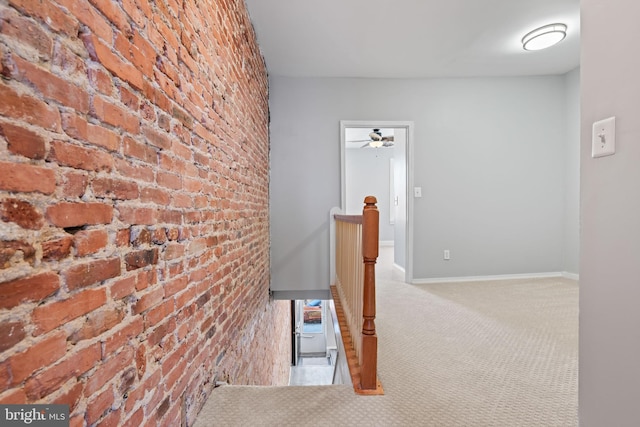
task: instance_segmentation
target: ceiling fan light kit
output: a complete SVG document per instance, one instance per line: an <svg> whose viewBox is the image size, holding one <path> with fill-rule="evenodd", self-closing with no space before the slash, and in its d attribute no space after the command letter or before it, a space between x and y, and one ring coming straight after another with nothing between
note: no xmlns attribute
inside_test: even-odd
<svg viewBox="0 0 640 427"><path fill-rule="evenodd" d="M543 26L528 33L523 37L521 41L524 49L530 51L542 50L552 46L563 40L566 36L567 26L561 23L556 23Z"/></svg>
<svg viewBox="0 0 640 427"><path fill-rule="evenodd" d="M373 147L371 148L392 147L394 144L394 135L383 136L381 131L379 128L375 128L368 134L369 138L368 140L352 140L347 142L357 143L358 142L367 142L363 145L359 148Z"/></svg>

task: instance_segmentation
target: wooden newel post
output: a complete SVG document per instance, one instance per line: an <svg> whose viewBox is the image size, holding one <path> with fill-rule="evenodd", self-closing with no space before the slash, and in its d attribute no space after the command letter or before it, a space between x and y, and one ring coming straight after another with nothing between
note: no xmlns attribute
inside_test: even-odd
<svg viewBox="0 0 640 427"><path fill-rule="evenodd" d="M364 201L365 205L363 211L362 249L364 265L363 315L362 340L361 388L367 390L375 390L377 386L377 338L375 326L376 305L375 300L375 266L378 255L379 227L379 212L376 206L377 200L372 196L367 196Z"/></svg>

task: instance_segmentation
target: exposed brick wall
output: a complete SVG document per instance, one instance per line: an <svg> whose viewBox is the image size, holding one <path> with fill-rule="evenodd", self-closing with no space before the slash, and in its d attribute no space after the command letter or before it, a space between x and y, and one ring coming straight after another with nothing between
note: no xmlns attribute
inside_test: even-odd
<svg viewBox="0 0 640 427"><path fill-rule="evenodd" d="M88 0L8 0L0 3L0 313L0 403L70 403L73 426L166 426L191 425L217 378L237 384L283 384L288 376L289 304L269 301L268 154L268 95L266 69L242 0Z"/></svg>

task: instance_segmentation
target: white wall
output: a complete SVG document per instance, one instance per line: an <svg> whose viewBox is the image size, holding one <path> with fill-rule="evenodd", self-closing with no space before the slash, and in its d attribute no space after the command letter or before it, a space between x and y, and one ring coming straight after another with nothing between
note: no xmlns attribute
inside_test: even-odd
<svg viewBox="0 0 640 427"><path fill-rule="evenodd" d="M640 308L640 119L640 56L635 42L640 39L640 3L634 0L581 0L582 25L581 108L581 218L579 407L581 427L615 426L620 427L638 426L640 422ZM590 144L592 122L611 116L616 116L616 140L617 152L614 156L592 159Z"/></svg>
<svg viewBox="0 0 640 427"><path fill-rule="evenodd" d="M339 120L384 120L411 121L415 123L414 148L415 186L422 186L423 198L415 200L414 255L414 279L449 277L555 272L563 270L564 229L565 225L566 120L565 76L547 77L407 80L375 79L312 79L272 77L270 83L271 139L272 289L283 289L301 285L313 290L328 287L328 210L340 203L340 157ZM443 261L442 249L451 250L451 261Z"/></svg>
<svg viewBox="0 0 640 427"><path fill-rule="evenodd" d="M377 206L380 214L379 219L379 240L384 241L394 241L394 228L390 221L390 161L393 157L394 148L363 148L361 149L348 149L345 154L346 202L346 214L361 215L364 205L364 198L369 195L375 196L378 202Z"/></svg>

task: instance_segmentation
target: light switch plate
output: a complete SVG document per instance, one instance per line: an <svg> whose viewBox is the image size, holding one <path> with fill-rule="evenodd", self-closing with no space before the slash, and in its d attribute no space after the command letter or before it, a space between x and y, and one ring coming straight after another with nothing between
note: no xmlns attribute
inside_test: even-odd
<svg viewBox="0 0 640 427"><path fill-rule="evenodd" d="M593 125L592 132L592 157L595 158L612 155L615 153L615 116L595 122Z"/></svg>
<svg viewBox="0 0 640 427"><path fill-rule="evenodd" d="M421 198L422 196L422 191L421 187L414 187L414 197L417 198Z"/></svg>

